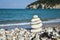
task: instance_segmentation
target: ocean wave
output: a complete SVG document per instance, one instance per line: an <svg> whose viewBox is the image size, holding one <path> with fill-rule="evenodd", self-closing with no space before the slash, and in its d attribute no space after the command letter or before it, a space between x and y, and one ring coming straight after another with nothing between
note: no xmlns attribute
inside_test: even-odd
<svg viewBox="0 0 60 40"><path fill-rule="evenodd" d="M15 23L11 24L13 23L9 24L0 24L1 27L7 26L11 26L20 25L30 25L31 22L27 22L23 23ZM52 19L54 20L43 21L43 23L56 23L60 22L60 19Z"/></svg>

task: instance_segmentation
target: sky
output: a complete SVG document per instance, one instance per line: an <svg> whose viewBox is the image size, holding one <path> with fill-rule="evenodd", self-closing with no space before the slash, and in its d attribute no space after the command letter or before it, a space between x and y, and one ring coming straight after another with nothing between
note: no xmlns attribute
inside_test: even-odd
<svg viewBox="0 0 60 40"><path fill-rule="evenodd" d="M27 5L37 0L0 0L0 8L19 8L23 9L26 8Z"/></svg>

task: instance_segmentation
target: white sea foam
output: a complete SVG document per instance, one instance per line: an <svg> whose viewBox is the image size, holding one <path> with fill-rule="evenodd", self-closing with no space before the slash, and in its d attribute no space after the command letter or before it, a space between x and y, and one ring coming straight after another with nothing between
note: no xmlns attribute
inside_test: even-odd
<svg viewBox="0 0 60 40"><path fill-rule="evenodd" d="M52 19L54 20L43 21L43 23L56 23L60 22L60 19Z"/></svg>
<svg viewBox="0 0 60 40"><path fill-rule="evenodd" d="M30 22L26 23L17 23L11 24L13 23L9 24L0 24L1 27L7 26L11 26L20 25L30 25ZM43 23L56 23L60 22L60 19L55 19L53 20L43 21Z"/></svg>
<svg viewBox="0 0 60 40"><path fill-rule="evenodd" d="M1 24L0 26L10 26L21 25L29 25L31 23L15 23L13 24Z"/></svg>

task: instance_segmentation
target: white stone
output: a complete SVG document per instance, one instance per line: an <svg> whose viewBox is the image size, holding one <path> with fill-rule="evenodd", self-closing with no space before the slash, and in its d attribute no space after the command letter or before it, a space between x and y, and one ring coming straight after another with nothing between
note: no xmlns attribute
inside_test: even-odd
<svg viewBox="0 0 60 40"><path fill-rule="evenodd" d="M40 29L32 29L31 32L38 32L42 31L42 28L38 28Z"/></svg>

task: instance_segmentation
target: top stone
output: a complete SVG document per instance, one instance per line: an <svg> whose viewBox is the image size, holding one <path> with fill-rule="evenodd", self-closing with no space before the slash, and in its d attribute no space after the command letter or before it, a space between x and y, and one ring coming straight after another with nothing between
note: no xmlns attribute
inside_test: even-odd
<svg viewBox="0 0 60 40"><path fill-rule="evenodd" d="M33 18L38 18L38 15L34 15Z"/></svg>

